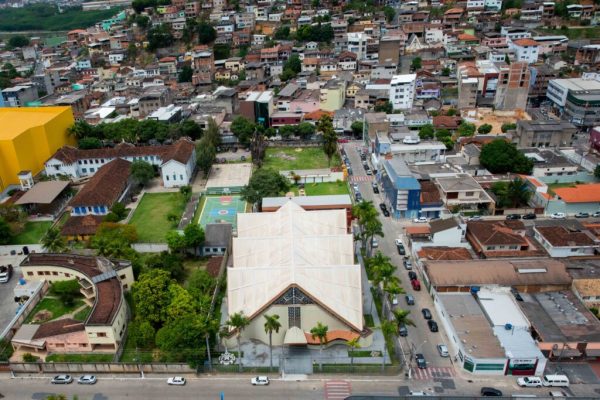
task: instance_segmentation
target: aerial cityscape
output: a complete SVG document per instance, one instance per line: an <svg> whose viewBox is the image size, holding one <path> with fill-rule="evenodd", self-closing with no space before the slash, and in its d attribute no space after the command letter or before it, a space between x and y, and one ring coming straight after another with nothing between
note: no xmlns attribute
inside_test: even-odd
<svg viewBox="0 0 600 400"><path fill-rule="evenodd" d="M0 0L0 398L43 400L186 399L266 399L363 400L396 399L559 398L600 399L600 0L365 0Z"/></svg>

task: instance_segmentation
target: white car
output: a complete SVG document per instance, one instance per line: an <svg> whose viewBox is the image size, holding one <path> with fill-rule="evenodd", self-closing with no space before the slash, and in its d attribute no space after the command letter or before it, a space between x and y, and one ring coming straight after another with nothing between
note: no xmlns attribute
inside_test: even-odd
<svg viewBox="0 0 600 400"><path fill-rule="evenodd" d="M70 384L73 380L71 376L69 375L56 375L51 381L52 384Z"/></svg>
<svg viewBox="0 0 600 400"><path fill-rule="evenodd" d="M94 384L97 382L97 378L93 375L84 375L80 377L77 382L79 384Z"/></svg>
<svg viewBox="0 0 600 400"><path fill-rule="evenodd" d="M564 219L566 217L565 213L559 212L555 213L552 213L550 216L550 218L555 219Z"/></svg>
<svg viewBox="0 0 600 400"><path fill-rule="evenodd" d="M175 385L182 386L186 384L186 379L182 377L176 376L174 377L172 377L168 378L167 383L169 385Z"/></svg>
<svg viewBox="0 0 600 400"><path fill-rule="evenodd" d="M373 238L372 241L372 247L374 248L378 248L378 242L376 238Z"/></svg>
<svg viewBox="0 0 600 400"><path fill-rule="evenodd" d="M396 294L394 294L392 298L392 305L398 305L398 295Z"/></svg>
<svg viewBox="0 0 600 400"><path fill-rule="evenodd" d="M438 353L439 353L441 357L449 357L449 354L447 346L443 344L438 344L437 347Z"/></svg>
<svg viewBox="0 0 600 400"><path fill-rule="evenodd" d="M251 379L251 384L255 386L258 385L269 385L269 378L265 376L258 376Z"/></svg>
<svg viewBox="0 0 600 400"><path fill-rule="evenodd" d="M541 378L533 376L528 376L526 377L521 377L517 379L517 384L521 387L534 387L538 388L542 387L542 382Z"/></svg>
<svg viewBox="0 0 600 400"><path fill-rule="evenodd" d="M396 238L398 239L395 239L395 244L396 246L403 245L402 240L400 238Z"/></svg>
<svg viewBox="0 0 600 400"><path fill-rule="evenodd" d="M415 223L428 223L428 218L424 217L418 217L420 218L416 218L412 221Z"/></svg>
<svg viewBox="0 0 600 400"><path fill-rule="evenodd" d="M409 396L429 396L429 394L423 391L410 391L409 394Z"/></svg>

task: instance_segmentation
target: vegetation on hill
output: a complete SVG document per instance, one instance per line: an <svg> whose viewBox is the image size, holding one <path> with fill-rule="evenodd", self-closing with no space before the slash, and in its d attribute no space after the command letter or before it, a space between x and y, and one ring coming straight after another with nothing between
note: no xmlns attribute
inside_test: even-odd
<svg viewBox="0 0 600 400"><path fill-rule="evenodd" d="M79 28L85 28L91 26L104 19L110 18L117 12L117 8L101 10L83 11L81 7L75 7L63 8L61 13L56 5L52 4L34 4L21 8L4 8L0 14L0 31L17 31L38 30L61 31Z"/></svg>

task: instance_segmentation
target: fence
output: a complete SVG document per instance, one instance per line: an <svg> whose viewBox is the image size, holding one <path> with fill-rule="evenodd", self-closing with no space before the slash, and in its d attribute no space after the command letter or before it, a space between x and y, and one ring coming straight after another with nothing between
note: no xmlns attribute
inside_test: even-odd
<svg viewBox="0 0 600 400"><path fill-rule="evenodd" d="M158 363L146 364L124 363L81 363L75 362L61 363L55 362L51 363L39 362L30 363L20 362L12 362L9 364L12 372L17 373L100 373L139 373L142 371L145 373L170 373L174 374L181 373L196 373L195 369L184 363Z"/></svg>
<svg viewBox="0 0 600 400"><path fill-rule="evenodd" d="M132 243L132 248L136 251L142 253L159 253L164 251L168 251L169 249L167 244L157 243L134 243L133 245Z"/></svg>
<svg viewBox="0 0 600 400"><path fill-rule="evenodd" d="M30 297L13 318L11 321L0 335L0 339L5 339L9 341L13 338L15 334L22 325L24 321L31 311L39 302L47 292L49 288L49 282L45 281L40 281L38 286Z"/></svg>

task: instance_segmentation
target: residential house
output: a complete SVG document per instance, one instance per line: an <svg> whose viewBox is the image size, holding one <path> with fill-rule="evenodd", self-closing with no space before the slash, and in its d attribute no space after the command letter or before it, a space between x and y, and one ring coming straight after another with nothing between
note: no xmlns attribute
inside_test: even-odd
<svg viewBox="0 0 600 400"><path fill-rule="evenodd" d="M579 256L587 256L594 255L600 248L600 242L588 229L578 229L574 227L561 225L549 226L541 226L536 224L533 229L535 238L541 243L551 257L559 258Z"/></svg>
<svg viewBox="0 0 600 400"><path fill-rule="evenodd" d="M494 208L494 203L492 199L475 179L470 174L456 174L455 176L439 177L435 179L436 184L440 190L441 195L445 205L450 209L458 208L459 209L478 209L479 207Z"/></svg>

